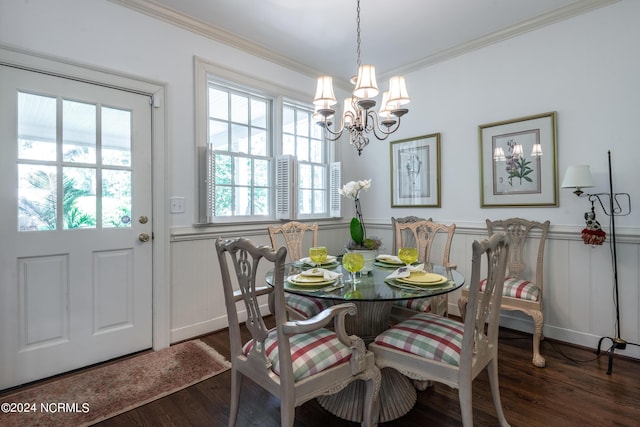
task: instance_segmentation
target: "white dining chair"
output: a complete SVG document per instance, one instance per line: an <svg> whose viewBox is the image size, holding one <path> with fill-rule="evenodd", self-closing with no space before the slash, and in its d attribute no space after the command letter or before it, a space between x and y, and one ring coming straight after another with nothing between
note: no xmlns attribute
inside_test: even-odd
<svg viewBox="0 0 640 427"><path fill-rule="evenodd" d="M473 427L472 382L483 369L487 367L493 400L500 426L508 426L501 404L498 376L498 342L499 310L509 249L509 241L502 235L497 234L482 242L474 241L472 245L472 268L469 286L469 298L464 324L457 320L428 313L418 314L394 326L377 336L369 348L375 355L376 363L380 369L392 368L419 383L431 381L439 382L458 389L463 426ZM487 274L485 291L480 293L482 259L487 260L484 267Z"/></svg>
<svg viewBox="0 0 640 427"><path fill-rule="evenodd" d="M284 294L284 269L287 252L286 248L273 249L266 246L257 246L248 239L242 238L225 241L218 237L215 244L219 262L229 325L231 357L231 401L228 426L235 426L238 413L242 378L246 377L280 399L281 427L290 427L294 426L295 408L316 397L336 393L354 381L362 380L365 384L365 398L359 403L362 414L362 426L367 427L377 424L374 418L381 381L381 374L375 363L372 353L367 350L361 338L348 335L345 329L345 317L357 313L354 303L345 303L332 306L310 319L303 321L288 321ZM274 294L274 306L275 328L268 330L261 315L258 297L267 293ZM256 286L256 278L262 276L259 272L262 267L262 262L273 267L273 286ZM247 317L246 326L252 338L243 344L240 331L239 305L243 307ZM331 322L334 326L333 330L325 328Z"/></svg>

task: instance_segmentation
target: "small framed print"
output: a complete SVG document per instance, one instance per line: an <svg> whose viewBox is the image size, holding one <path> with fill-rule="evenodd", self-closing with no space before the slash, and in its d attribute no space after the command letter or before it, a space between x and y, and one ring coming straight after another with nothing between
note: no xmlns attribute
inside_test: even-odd
<svg viewBox="0 0 640 427"><path fill-rule="evenodd" d="M556 136L556 111L542 114L487 124L479 126L480 182L481 207L522 207L541 206L553 207L558 206L557 153Z"/></svg>
<svg viewBox="0 0 640 427"><path fill-rule="evenodd" d="M391 152L390 158L391 164L391 207L440 207L440 133L422 136L391 142L390 148Z"/></svg>

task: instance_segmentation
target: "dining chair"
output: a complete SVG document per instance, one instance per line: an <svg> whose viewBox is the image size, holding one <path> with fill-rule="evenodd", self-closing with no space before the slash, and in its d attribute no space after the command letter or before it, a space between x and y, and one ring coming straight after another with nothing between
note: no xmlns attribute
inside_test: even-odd
<svg viewBox="0 0 640 427"><path fill-rule="evenodd" d="M505 236L498 234L480 242L474 241L472 245L472 264L467 311L463 323L457 320L428 313L420 313L394 326L377 336L369 348L375 355L376 363L380 369L393 368L416 382L436 381L457 389L463 425L469 427L473 425L472 382L483 369L487 368L491 392L500 426L508 426L501 403L498 374L498 343L499 309L507 262L509 243ZM488 273L484 292L480 293L481 273L483 269Z"/></svg>
<svg viewBox="0 0 640 427"><path fill-rule="evenodd" d="M294 221L290 221L282 225L268 225L268 231L271 242L274 249L278 248L283 241L286 248L287 246L289 259L292 262L299 260L304 257L303 246L306 243L308 247L318 246L318 223L311 224ZM306 319L314 316L326 308L331 305L331 301L293 294L286 294L285 298L291 318ZM308 230L311 234L311 239L304 237ZM269 302L271 308L273 302L270 297Z"/></svg>
<svg viewBox="0 0 640 427"><path fill-rule="evenodd" d="M412 223L417 221L432 220L432 218L425 218L414 216L408 216L404 217L396 218L391 216L392 228L392 254L397 254L398 249L397 244L397 239L396 224L398 223L403 224L408 223ZM403 233L402 241L409 245L412 243L414 244L416 243L412 234L410 233Z"/></svg>
<svg viewBox="0 0 640 427"><path fill-rule="evenodd" d="M501 305L501 309L509 311L519 311L533 318L533 351L532 364L538 367L544 367L546 363L545 359L540 353L540 342L543 338L544 315L543 310L543 278L544 254L547 236L550 224L548 220L544 222L532 221L520 218L511 218L492 221L487 218L486 223L489 236L499 232L504 233L510 242L511 246L507 277L504 286L504 293ZM461 313L465 312L464 308L469 299L467 289L462 289L458 304Z"/></svg>
<svg viewBox="0 0 640 427"><path fill-rule="evenodd" d="M410 244L416 244L419 254L418 261L426 263L440 263L447 268L457 268L456 264L450 262L450 251L456 227L455 224L447 225L429 220L421 220L410 222L396 222L395 229L396 240L395 245L398 249L407 244L407 236L411 237ZM448 313L448 296L446 294L438 297L395 301L392 313L392 321L407 318L419 312L432 312L439 315L444 316ZM435 254L437 250L443 255L438 259Z"/></svg>
<svg viewBox="0 0 640 427"><path fill-rule="evenodd" d="M348 335L345 330L345 316L357 314L354 303L337 304L306 321L288 321L284 296L284 269L287 252L285 246L277 249L257 245L245 238L226 240L218 238L215 244L220 267L229 327L231 358L231 401L228 426L235 426L238 413L242 378L246 377L280 399L281 426L293 427L296 407L318 396L334 394L355 380L363 380L365 384L365 396L363 402L353 402L362 408L362 427L375 425L374 418L377 408L381 376L373 358L373 354L367 350L361 338ZM268 330L261 315L258 297L267 293L274 293L274 306L275 328ZM239 321L238 302L246 311L246 326L251 335L251 340L242 344ZM265 265L274 269L272 286L256 286L256 279ZM334 331L325 328L331 321L334 325Z"/></svg>

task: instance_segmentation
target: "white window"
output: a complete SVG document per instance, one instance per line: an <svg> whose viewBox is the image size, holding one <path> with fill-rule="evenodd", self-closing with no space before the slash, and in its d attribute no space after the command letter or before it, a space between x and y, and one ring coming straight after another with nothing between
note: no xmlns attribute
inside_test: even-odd
<svg viewBox="0 0 640 427"><path fill-rule="evenodd" d="M327 154L326 143L322 136L321 128L312 121L313 110L285 102L283 109L283 134L282 138L283 144L282 151L283 155L290 155L297 159L297 211L298 217L326 215L327 211L329 184L327 177L329 165L326 159Z"/></svg>
<svg viewBox="0 0 640 427"><path fill-rule="evenodd" d="M196 60L198 110L197 117L198 151L201 157L200 170L200 222L217 223L247 221L268 221L278 219L308 219L340 216L340 200L337 189L340 184L340 165L331 161L332 154L317 125L312 121L313 107L297 100L305 98L289 90Z"/></svg>
<svg viewBox="0 0 640 427"><path fill-rule="evenodd" d="M272 117L273 101L267 97L215 83L210 81L208 85L208 141L210 190L209 201L210 217L269 217L271 212L271 199Z"/></svg>

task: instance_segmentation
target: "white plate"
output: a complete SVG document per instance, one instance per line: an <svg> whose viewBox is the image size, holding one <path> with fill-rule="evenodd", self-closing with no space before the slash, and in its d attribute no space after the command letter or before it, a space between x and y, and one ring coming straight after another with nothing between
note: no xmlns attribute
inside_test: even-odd
<svg viewBox="0 0 640 427"><path fill-rule="evenodd" d="M440 285L445 283L449 280L446 277L438 274L425 272L412 272L409 277L400 278L396 278L397 281L404 283L420 286L425 286Z"/></svg>
<svg viewBox="0 0 640 427"><path fill-rule="evenodd" d="M286 281L296 286L305 286L309 287L312 286L316 287L321 286L326 286L336 282L337 279L333 279L327 280L322 277L312 276L294 275L287 277Z"/></svg>

